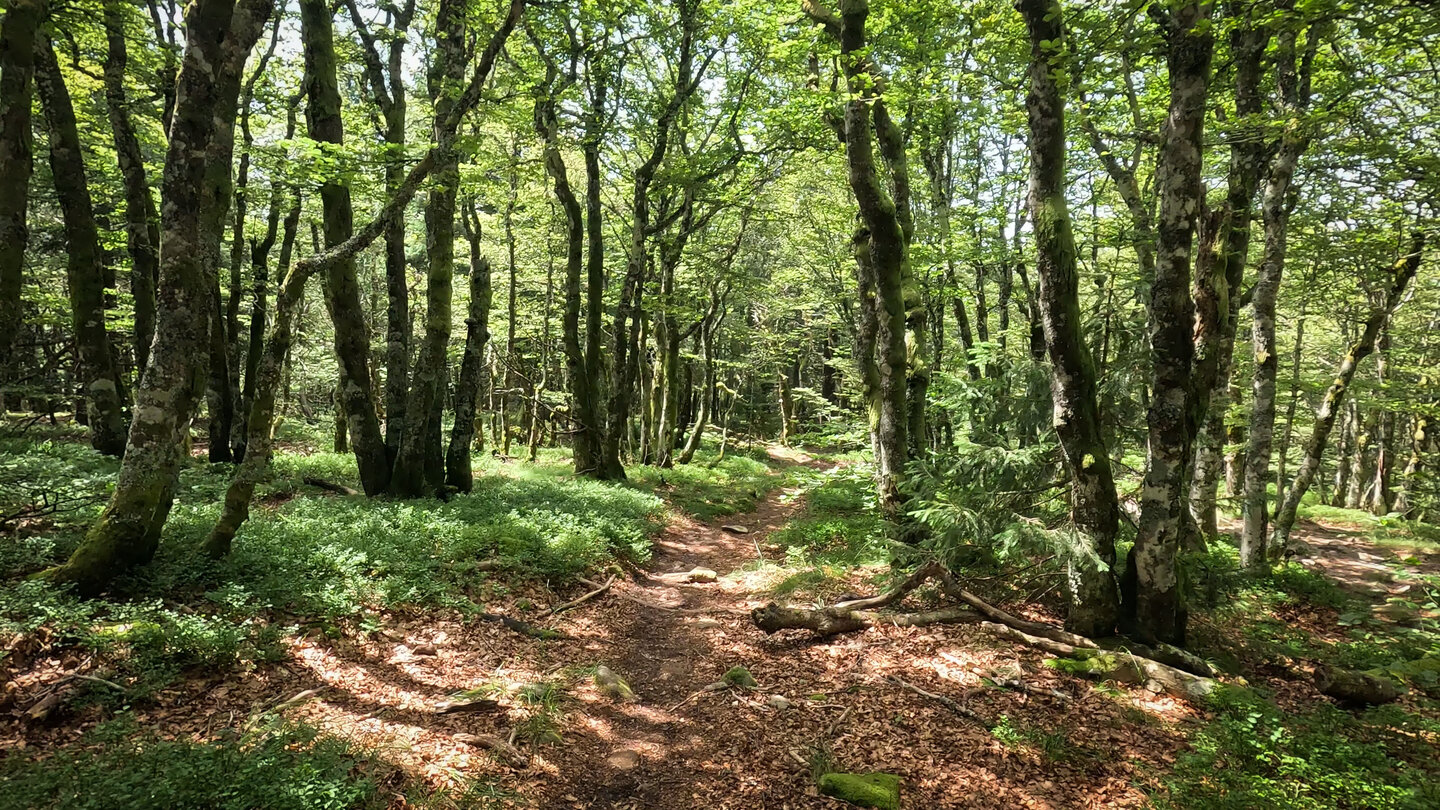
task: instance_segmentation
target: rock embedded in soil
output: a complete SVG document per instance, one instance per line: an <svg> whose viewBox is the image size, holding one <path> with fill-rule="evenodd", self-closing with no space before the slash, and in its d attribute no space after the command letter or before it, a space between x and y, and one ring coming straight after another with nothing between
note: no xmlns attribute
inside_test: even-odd
<svg viewBox="0 0 1440 810"><path fill-rule="evenodd" d="M685 581L688 583L713 583L718 580L718 576L715 571L707 568L696 567L685 573Z"/></svg>
<svg viewBox="0 0 1440 810"><path fill-rule="evenodd" d="M727 524L722 526L723 530L730 533L744 535L749 534L750 530L745 526L737 524Z"/></svg>
<svg viewBox="0 0 1440 810"><path fill-rule="evenodd" d="M703 630L710 629L716 629L725 626L721 621L707 617L703 617L693 620L692 625L694 628Z"/></svg>
<svg viewBox="0 0 1440 810"><path fill-rule="evenodd" d="M776 694L770 696L767 700L767 704L773 708L783 711L790 708L791 702L782 695Z"/></svg>
<svg viewBox="0 0 1440 810"><path fill-rule="evenodd" d="M879 810L900 810L900 777L891 774L877 773L827 773L820 777L819 792L823 795L842 800L857 806Z"/></svg>
<svg viewBox="0 0 1440 810"><path fill-rule="evenodd" d="M639 752L628 748L621 748L611 753L606 759L606 764L612 768L622 771L628 771L634 769L640 764L641 758Z"/></svg>
<svg viewBox="0 0 1440 810"><path fill-rule="evenodd" d="M435 644L425 643L414 646L411 651L412 655L419 656L434 656L438 655L438 650Z"/></svg>
<svg viewBox="0 0 1440 810"><path fill-rule="evenodd" d="M599 691L613 700L625 702L635 700L635 694L626 681L603 664L597 668L594 678L594 681Z"/></svg>

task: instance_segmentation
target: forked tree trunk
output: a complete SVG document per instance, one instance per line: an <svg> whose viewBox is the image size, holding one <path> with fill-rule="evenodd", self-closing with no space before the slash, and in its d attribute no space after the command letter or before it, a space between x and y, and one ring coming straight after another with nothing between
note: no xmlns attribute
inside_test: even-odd
<svg viewBox="0 0 1440 810"><path fill-rule="evenodd" d="M1077 549L1070 555L1066 585L1070 606L1065 625L1070 631L1091 637L1113 634L1118 616L1118 596L1112 573L1116 560L1114 544L1119 524L1118 502L1097 406L1097 384L1092 355L1086 345L1079 303L1076 251L1065 195L1065 148L1064 101L1056 82L1068 58L1062 13L1057 0L1024 0L1016 5L1026 22L1031 44L1027 106L1031 162L1028 197L1037 248L1038 301L1051 368L1050 373L1055 428L1071 478L1070 505Z"/></svg>
<svg viewBox="0 0 1440 810"><path fill-rule="evenodd" d="M194 156L213 156L213 140L233 136L226 122L233 122L245 59L257 40L272 7L267 0L199 0L187 8L186 43L162 184L161 260L157 324L150 362L138 388L127 448L114 492L105 511L67 562L45 573L50 581L75 584L81 593L96 593L113 577L152 558L173 500L178 467L204 379L203 358L207 349L210 278L205 265L216 249L207 243L205 181L213 167Z"/></svg>
<svg viewBox="0 0 1440 810"><path fill-rule="evenodd" d="M106 322L105 281L99 240L74 110L53 48L47 36L42 34L35 41L35 83L49 129L49 162L63 221L67 257L67 283L69 288L78 380L82 384L91 446L104 454L119 456L125 452L127 425L123 411L125 398L115 363Z"/></svg>

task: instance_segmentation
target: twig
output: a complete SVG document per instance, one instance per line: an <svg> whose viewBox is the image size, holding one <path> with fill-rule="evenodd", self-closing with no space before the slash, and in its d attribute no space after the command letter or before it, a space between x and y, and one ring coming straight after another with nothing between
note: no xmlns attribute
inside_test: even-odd
<svg viewBox="0 0 1440 810"><path fill-rule="evenodd" d="M927 691L896 676L888 676L887 680L901 687L938 702L957 715L974 721L988 729L992 725L977 713L961 705L949 697Z"/></svg>
<svg viewBox="0 0 1440 810"><path fill-rule="evenodd" d="M604 593L610 589L615 580L615 576L612 575L605 583L576 599L556 606L552 608L544 615L548 616L552 616L571 609Z"/></svg>

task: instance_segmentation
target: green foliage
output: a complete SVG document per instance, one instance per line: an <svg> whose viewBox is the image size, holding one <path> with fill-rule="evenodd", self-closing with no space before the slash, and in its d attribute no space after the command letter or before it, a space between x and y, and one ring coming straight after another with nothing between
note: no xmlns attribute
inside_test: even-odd
<svg viewBox="0 0 1440 810"><path fill-rule="evenodd" d="M874 506L874 486L867 466L849 465L822 472L812 470L796 471L804 491L805 505L802 513L768 537L769 542L780 547L786 553L783 568L791 572L771 588L778 595L794 595L802 591L814 593L827 589L827 584L857 566L876 565L888 562L890 546L886 536L887 526Z"/></svg>
<svg viewBox="0 0 1440 810"><path fill-rule="evenodd" d="M719 460L714 450L699 450L691 463L664 469L648 466L637 466L629 470L630 477L637 486L654 492L700 520L705 520L753 510L767 494L784 483L785 478L773 470L770 464L757 458L732 451Z"/></svg>
<svg viewBox="0 0 1440 810"><path fill-rule="evenodd" d="M1193 810L1237 810L1264 807L1324 810L1338 807L1407 810L1435 807L1440 800L1433 753L1406 761L1398 753L1414 754L1397 729L1418 721L1394 716L1400 710L1392 708L1357 718L1325 704L1306 714L1290 714L1250 692L1227 690L1216 694L1215 717L1190 738L1191 750L1179 757L1173 773L1164 780L1169 794L1155 797L1160 807Z"/></svg>
<svg viewBox="0 0 1440 810"><path fill-rule="evenodd" d="M127 718L108 723L91 734L87 741L99 747L68 748L38 764L13 753L0 761L0 810L152 810L158 808L173 810L355 810L385 806L377 792L378 772L367 756L344 741L304 726L284 725L208 742L166 740L142 731Z"/></svg>

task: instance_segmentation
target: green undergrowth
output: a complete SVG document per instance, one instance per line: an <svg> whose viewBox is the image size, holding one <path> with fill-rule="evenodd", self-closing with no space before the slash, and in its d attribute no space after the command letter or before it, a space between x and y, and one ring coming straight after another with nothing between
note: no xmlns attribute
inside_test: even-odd
<svg viewBox="0 0 1440 810"><path fill-rule="evenodd" d="M1246 810L1259 807L1311 810L1338 808L1366 808L1370 810L1423 810L1440 806L1440 763L1435 762L1435 742L1440 723L1393 706L1351 713L1324 702L1301 714L1286 712L1254 691L1222 690L1215 699L1212 718L1189 737L1190 749L1179 757L1172 771L1164 777L1166 792L1156 797L1158 807L1189 810Z"/></svg>
<svg viewBox="0 0 1440 810"><path fill-rule="evenodd" d="M762 446L747 453L742 447L730 446L723 459L719 458L718 443L707 442L689 463L665 469L650 466L634 466L626 472L635 486L663 497L677 507L701 520L706 520L751 511L773 490L783 485L787 478L766 455Z"/></svg>
<svg viewBox="0 0 1440 810"><path fill-rule="evenodd" d="M368 754L345 741L304 726L284 724L245 734L229 733L214 741L166 740L123 717L98 727L78 745L62 749L38 764L12 752L0 760L0 810L254 810L361 810L387 807L388 801L378 790L388 771Z"/></svg>
<svg viewBox="0 0 1440 810"><path fill-rule="evenodd" d="M784 555L784 561L753 566L745 574L758 573L766 575L770 591L775 595L795 599L833 595L845 586L841 584L853 568L889 563L889 547L885 523L875 508L873 484L868 467L851 465L822 471L807 468L795 471L795 480L803 492L804 504L800 514L769 536L768 543L779 548Z"/></svg>
<svg viewBox="0 0 1440 810"><path fill-rule="evenodd" d="M381 611L448 608L468 614L505 595L515 576L560 581L618 558L644 560L664 517L664 501L633 486L595 482L555 473L549 466L518 463L504 474L479 474L472 493L438 500L399 501L329 494L302 482L308 476L358 488L353 457L329 453L277 455L273 477L258 490L256 506L226 559L213 562L200 552L228 483L229 467L196 463L182 470L177 500L155 561L118 581L106 599L85 599L24 576L65 559L104 504L118 464L73 441L0 443L0 480L26 484L0 488L0 514L9 514L39 491L55 491L74 507L56 517L26 522L0 538L0 637L43 638L46 645L97 653L104 673L125 688L123 695L103 686L85 687L85 698L119 706L148 696L187 670L223 671L279 658L284 635L318 628L329 633L347 624L365 629ZM477 562L496 557L505 564L503 573L478 571Z"/></svg>

